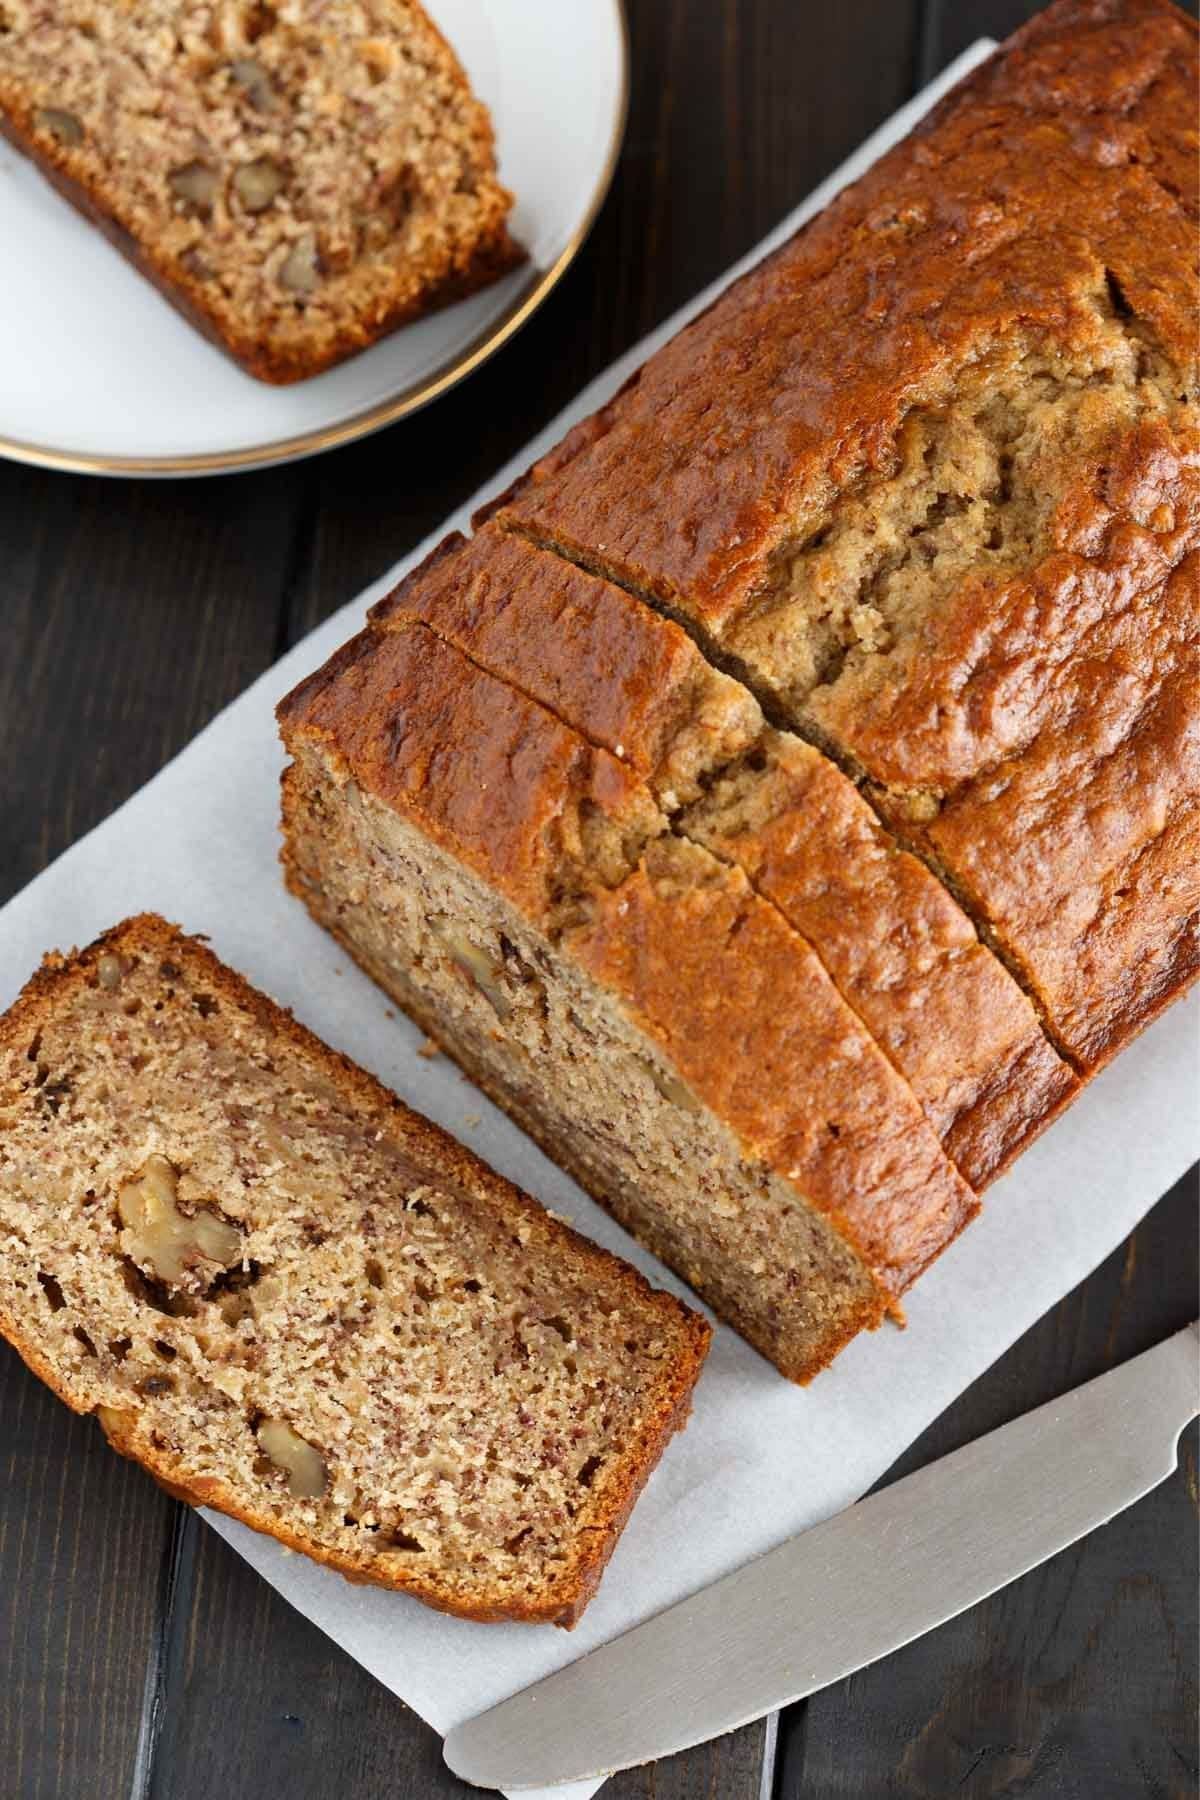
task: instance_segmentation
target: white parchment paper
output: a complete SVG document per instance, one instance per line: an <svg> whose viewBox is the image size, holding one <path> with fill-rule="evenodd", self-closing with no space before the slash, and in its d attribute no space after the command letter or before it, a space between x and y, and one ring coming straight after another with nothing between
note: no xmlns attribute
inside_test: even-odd
<svg viewBox="0 0 1200 1800"><path fill-rule="evenodd" d="M689 1428L668 1450L619 1545L597 1598L573 1635L547 1628L480 1626L444 1618L403 1596L354 1587L242 1526L211 1514L208 1522L290 1601L441 1732L771 1547L862 1494L935 1416L1018 1336L1113 1249L1196 1155L1195 1050L1200 1012L1195 1001L1178 1006L1129 1049L987 1197L984 1213L908 1297L909 1327L860 1337L807 1392L788 1384L728 1330L718 1330ZM8 1003L47 947L81 944L126 914L150 908L210 936L217 952L501 1170L669 1288L681 1285L622 1232L462 1077L450 1060L417 1057L418 1034L283 891L277 868L277 784L282 760L272 718L275 701L361 624L366 606L397 578L393 569L278 663L123 808L59 859L0 913L0 1006ZM747 266L870 164L988 46L979 44L891 121L745 261ZM601 377L488 488L495 492L577 418L604 400L644 355L712 296L707 292ZM588 1781L551 1791L580 1800L599 1785ZM446 525L465 524L475 501Z"/></svg>

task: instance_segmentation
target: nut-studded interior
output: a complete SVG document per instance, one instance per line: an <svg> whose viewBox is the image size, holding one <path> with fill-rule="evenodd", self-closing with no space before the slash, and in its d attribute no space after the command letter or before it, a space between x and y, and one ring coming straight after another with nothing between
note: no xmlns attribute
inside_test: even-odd
<svg viewBox="0 0 1200 1800"><path fill-rule="evenodd" d="M400 0L226 0L216 5L154 0L134 7L107 0L7 0L0 12L0 106L106 205L163 269L239 336L268 342L277 358L318 354L350 323L365 327L468 269L481 236L502 245L509 198L496 181L488 117L465 87L451 53L417 7Z"/></svg>
<svg viewBox="0 0 1200 1800"><path fill-rule="evenodd" d="M31 1031L0 1054L0 1319L78 1410L98 1408L115 1434L205 1499L295 1532L355 1570L457 1605L531 1602L547 1612L589 1553L588 1529L609 1519L629 1480L629 1456L656 1415L694 1332L678 1305L644 1287L627 1269L573 1239L535 1207L438 1172L425 1134L410 1144L384 1101L374 1105L228 994L176 939L174 950L111 951Z"/></svg>

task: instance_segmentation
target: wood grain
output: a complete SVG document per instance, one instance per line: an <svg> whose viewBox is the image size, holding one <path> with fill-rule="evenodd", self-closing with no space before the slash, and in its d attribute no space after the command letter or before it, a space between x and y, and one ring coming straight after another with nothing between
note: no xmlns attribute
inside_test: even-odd
<svg viewBox="0 0 1200 1800"><path fill-rule="evenodd" d="M0 578L6 646L0 661L0 901L9 897L49 861L140 787L224 705L241 691L277 654L283 584L298 520L299 494L288 470L196 483L139 483L57 475L9 464L0 467Z"/></svg>
<svg viewBox="0 0 1200 1800"><path fill-rule="evenodd" d="M190 484L102 482L0 466L0 901L145 780L282 650L430 532L610 360L739 256L910 93L918 67L930 74L978 34L1002 35L1034 8L1025 0L862 0L803 9L792 0L631 0L633 80L631 122L613 190L587 246L535 322L463 386L418 417L319 461L259 474ZM105 1450L93 1425L70 1417L4 1349L0 1356L0 1795L5 1800L447 1799L472 1793L444 1773L436 1736L268 1588L198 1520ZM1195 1449L1182 1475L1077 1550L896 1657L792 1711L776 1732L771 1721L612 1782L611 1800L873 1800L883 1795L1176 1796L1195 1793ZM1195 1190L1180 1190L1154 1210L1125 1247L953 1406L893 1473L946 1451L1161 1337L1196 1304Z"/></svg>
<svg viewBox="0 0 1200 1800"><path fill-rule="evenodd" d="M0 1789L6 1800L70 1800L128 1794L145 1698L146 1652L155 1628L162 1560L173 1505L141 1473L112 1455L94 1422L73 1416L0 1344L0 1415L4 1426L0 1462Z"/></svg>

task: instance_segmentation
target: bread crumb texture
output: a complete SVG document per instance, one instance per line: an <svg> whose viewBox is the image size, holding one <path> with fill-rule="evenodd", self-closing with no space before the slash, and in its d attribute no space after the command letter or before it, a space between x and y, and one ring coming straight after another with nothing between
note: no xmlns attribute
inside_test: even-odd
<svg viewBox="0 0 1200 1800"><path fill-rule="evenodd" d="M357 1579L409 1590L437 1607L475 1617L575 1621L668 1435L683 1422L708 1337L707 1324L608 1254L584 1242L239 981L201 946L154 919L131 921L75 960L50 959L0 1026L0 1331L77 1412L97 1411L110 1438L183 1498L222 1508Z"/></svg>
<svg viewBox="0 0 1200 1800"><path fill-rule="evenodd" d="M449 46L413 0L244 0L204 6L156 0L135 7L110 0L5 0L0 7L0 126L188 313L256 375L277 382L309 376L436 305L482 286L521 260L506 226L512 198L497 180L491 123Z"/></svg>

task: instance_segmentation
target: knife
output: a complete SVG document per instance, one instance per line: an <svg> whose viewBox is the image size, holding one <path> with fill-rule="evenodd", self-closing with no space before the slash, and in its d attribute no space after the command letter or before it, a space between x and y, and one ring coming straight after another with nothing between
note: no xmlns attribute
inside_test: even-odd
<svg viewBox="0 0 1200 1800"><path fill-rule="evenodd" d="M962 1612L1107 1521L1166 1478L1176 1467L1178 1433L1200 1410L1200 1323L1194 1323L1147 1352L863 1500L452 1731L444 1743L445 1762L456 1775L479 1786L517 1789L601 1776L682 1750L792 1703L858 1670Z"/></svg>

